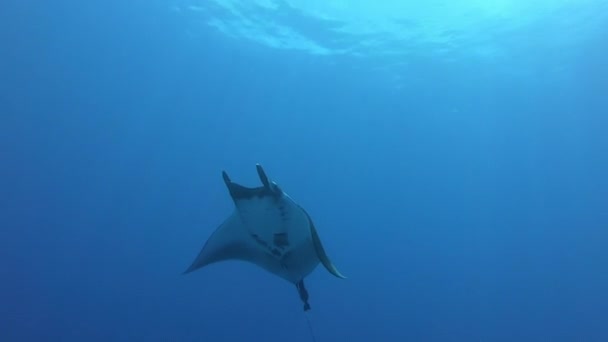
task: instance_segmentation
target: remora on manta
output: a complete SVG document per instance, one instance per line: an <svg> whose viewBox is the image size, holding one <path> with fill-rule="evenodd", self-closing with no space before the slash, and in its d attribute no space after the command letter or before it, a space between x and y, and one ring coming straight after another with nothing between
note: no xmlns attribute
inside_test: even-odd
<svg viewBox="0 0 608 342"><path fill-rule="evenodd" d="M188 273L214 263L230 260L240 260L250 262L290 282L295 284L306 311L311 309L308 300L308 293L304 285L304 278L312 272L320 262L333 276L345 279L327 256L312 220L306 211L296 203L273 181L270 181L261 165L255 164L262 186L250 188L231 181L227 173L222 171L223 179L235 204L235 210L211 235L194 261L184 273Z"/></svg>

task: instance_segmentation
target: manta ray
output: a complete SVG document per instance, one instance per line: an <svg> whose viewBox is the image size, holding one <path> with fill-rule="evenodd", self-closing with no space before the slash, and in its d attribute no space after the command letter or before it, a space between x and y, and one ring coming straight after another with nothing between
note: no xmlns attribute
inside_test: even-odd
<svg viewBox="0 0 608 342"><path fill-rule="evenodd" d="M297 290L304 305L304 311L310 310L307 291L304 285L304 278L312 272L320 262L333 276L345 279L326 254L314 224L308 213L285 193L274 181L270 181L261 165L255 164L262 186L251 188L232 182L225 170L221 173L235 206L233 213L213 232L194 261L184 273L188 273L214 263L230 260L239 260L252 263L296 285Z"/></svg>

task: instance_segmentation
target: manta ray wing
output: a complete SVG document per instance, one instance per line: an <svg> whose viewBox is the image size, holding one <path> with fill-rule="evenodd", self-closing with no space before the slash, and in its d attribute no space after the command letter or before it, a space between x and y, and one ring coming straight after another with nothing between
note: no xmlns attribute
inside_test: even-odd
<svg viewBox="0 0 608 342"><path fill-rule="evenodd" d="M189 273L210 264L227 260L239 260L248 261L256 258L256 252L255 248L250 241L239 217L237 213L233 213L217 228L207 241L196 258L185 273Z"/></svg>

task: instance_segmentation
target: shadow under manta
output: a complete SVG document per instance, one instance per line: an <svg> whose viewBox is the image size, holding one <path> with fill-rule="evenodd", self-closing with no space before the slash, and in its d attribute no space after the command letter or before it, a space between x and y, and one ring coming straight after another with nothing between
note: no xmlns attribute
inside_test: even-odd
<svg viewBox="0 0 608 342"><path fill-rule="evenodd" d="M270 181L261 165L257 164L256 168L263 186L251 188L232 182L226 172L222 173L224 181L235 204L235 210L211 235L194 261L184 273L189 273L210 264L227 260L241 260L253 263L282 278L296 285L305 310L309 310L308 293L304 285L304 278L313 271L320 262L330 273L339 278L345 278L337 269L326 254L312 220L306 211L292 200L274 181Z"/></svg>

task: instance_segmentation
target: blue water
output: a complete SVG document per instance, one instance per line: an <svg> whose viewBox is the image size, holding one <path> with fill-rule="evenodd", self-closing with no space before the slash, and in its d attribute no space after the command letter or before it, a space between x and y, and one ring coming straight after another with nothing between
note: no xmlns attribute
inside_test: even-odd
<svg viewBox="0 0 608 342"><path fill-rule="evenodd" d="M313 341L305 318L309 318L318 341L608 341L608 152L608 4L604 1L526 1L520 0L444 2L384 1L239 1L165 0L146 1L4 0L0 7L0 341ZM348 280L336 279L320 266L306 279L312 310L305 315L294 286L252 265L234 260L182 275L206 239L234 208L221 177L222 169L244 185L258 185L254 164L262 163L271 177L311 214L328 253Z"/></svg>

